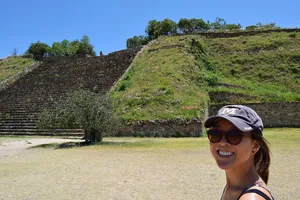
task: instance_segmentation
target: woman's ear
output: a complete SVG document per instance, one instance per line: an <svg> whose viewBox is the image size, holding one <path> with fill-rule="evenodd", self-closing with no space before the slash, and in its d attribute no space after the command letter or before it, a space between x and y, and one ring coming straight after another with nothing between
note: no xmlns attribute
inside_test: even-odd
<svg viewBox="0 0 300 200"><path fill-rule="evenodd" d="M257 140L253 140L252 147L252 153L254 154L258 152L260 148L260 145L258 141Z"/></svg>

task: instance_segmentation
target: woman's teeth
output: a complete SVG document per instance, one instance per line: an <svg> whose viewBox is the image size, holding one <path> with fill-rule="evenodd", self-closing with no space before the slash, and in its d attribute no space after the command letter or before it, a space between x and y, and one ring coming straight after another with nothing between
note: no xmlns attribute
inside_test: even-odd
<svg viewBox="0 0 300 200"><path fill-rule="evenodd" d="M233 152L228 151L224 151L220 150L217 152L222 156L229 156L233 154Z"/></svg>

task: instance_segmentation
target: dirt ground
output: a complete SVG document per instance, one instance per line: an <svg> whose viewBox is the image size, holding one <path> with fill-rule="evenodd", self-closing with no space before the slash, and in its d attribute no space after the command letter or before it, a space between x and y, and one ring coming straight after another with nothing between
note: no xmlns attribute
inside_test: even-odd
<svg viewBox="0 0 300 200"><path fill-rule="evenodd" d="M89 199L118 200L149 199L158 200L169 199L174 200L219 199L225 182L224 172L218 169L207 148L202 147L196 148L169 149L141 148L131 148L104 146L92 146L67 149L27 148L35 145L53 142L66 142L61 139L32 139L26 140L5 142L0 144L0 200L14 200L65 199ZM270 174L269 187L277 199L300 199L299 181L300 177L300 159L299 148L291 150L277 148L273 152Z"/></svg>

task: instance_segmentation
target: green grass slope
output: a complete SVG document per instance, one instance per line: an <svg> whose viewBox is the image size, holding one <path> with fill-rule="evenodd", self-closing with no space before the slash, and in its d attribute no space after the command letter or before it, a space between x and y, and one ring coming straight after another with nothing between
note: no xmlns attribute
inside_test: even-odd
<svg viewBox="0 0 300 200"><path fill-rule="evenodd" d="M204 107L203 104L207 98L205 90L200 87L197 80L200 72L198 66L196 65L194 56L190 53L191 49L190 40L183 37L165 37L157 40L153 42L136 58L131 67L125 75L122 80L119 81L111 94L116 101L117 105L117 111L125 121L129 121L155 119L177 119L194 118L200 116L200 110Z"/></svg>
<svg viewBox="0 0 300 200"><path fill-rule="evenodd" d="M210 103L237 103L260 102L300 101L300 32L291 33L280 32L278 33L263 33L251 36L243 36L228 38L208 38L197 35L191 35L167 37L163 37L149 44L136 58L131 67L110 93L116 103L116 110L123 120L130 122L140 120L167 119L181 119L202 118L205 103L210 99ZM218 94L222 97L217 99L210 94ZM235 97L233 98L224 98L228 94Z"/></svg>
<svg viewBox="0 0 300 200"><path fill-rule="evenodd" d="M10 57L3 59L0 60L0 82L5 80L9 78L17 73L21 71L26 67L30 66L31 65L35 62L34 59L19 57L15 56L17 57Z"/></svg>
<svg viewBox="0 0 300 200"><path fill-rule="evenodd" d="M222 83L229 84L237 87L210 87L208 91L229 92L237 93L252 96L251 102L265 102L288 101L300 101L300 33L291 33L282 32L278 33L266 33L252 36L242 37L226 38L204 39L209 49L209 57L216 68L216 73L218 78L217 82ZM241 102L250 101L241 98Z"/></svg>

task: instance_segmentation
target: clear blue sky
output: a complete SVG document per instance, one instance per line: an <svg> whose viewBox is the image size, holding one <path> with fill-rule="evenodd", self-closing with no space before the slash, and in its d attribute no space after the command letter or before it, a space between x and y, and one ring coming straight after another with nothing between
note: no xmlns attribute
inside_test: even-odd
<svg viewBox="0 0 300 200"><path fill-rule="evenodd" d="M65 39L71 41L76 39L80 39L84 35L88 35L98 56L101 49L105 54L126 48L126 40L135 35L145 35L144 31L149 21L153 19L160 20L168 18L176 22L181 18L201 18L206 21L214 21L216 17L224 18L229 23L239 23L244 27L260 22L264 24L274 22L279 26L287 28L292 27L296 27L300 28L300 0L287 0L283 1L275 0L253 0L249 1L233 0L208 0L204 1L196 0L186 0L182 1L172 0L153 0L149 1L135 0L109 0L105 1L97 0L51 0L47 1L35 0L1 0L0 9L0 58L6 57L12 54L14 48L17 49L18 54L23 54L30 44L38 41L46 43L50 45L54 42L59 42Z"/></svg>

